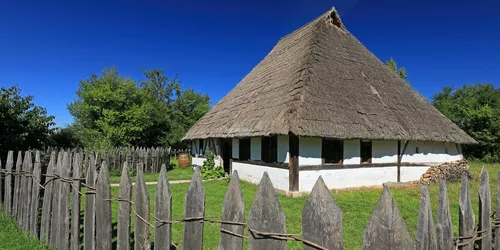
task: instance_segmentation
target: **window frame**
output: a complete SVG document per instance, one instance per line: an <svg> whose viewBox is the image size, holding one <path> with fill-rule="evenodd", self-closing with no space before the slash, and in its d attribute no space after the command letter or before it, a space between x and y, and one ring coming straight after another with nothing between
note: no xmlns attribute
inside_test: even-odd
<svg viewBox="0 0 500 250"><path fill-rule="evenodd" d="M344 160L344 141L342 140L334 139L322 138L322 141L321 156L323 164L343 164Z"/></svg>
<svg viewBox="0 0 500 250"><path fill-rule="evenodd" d="M370 164L372 163L373 153L373 145L372 140L360 140L360 164ZM364 153L364 149L366 149L369 148L369 150L365 152ZM369 156L364 162L365 157L363 156Z"/></svg>
<svg viewBox="0 0 500 250"><path fill-rule="evenodd" d="M275 135L273 136L265 136L261 137L261 161L267 163L274 163L278 162L277 156L278 154L277 136Z"/></svg>
<svg viewBox="0 0 500 250"><path fill-rule="evenodd" d="M249 138L240 138L239 141L239 154L238 159L244 161L249 161L251 158L251 139Z"/></svg>

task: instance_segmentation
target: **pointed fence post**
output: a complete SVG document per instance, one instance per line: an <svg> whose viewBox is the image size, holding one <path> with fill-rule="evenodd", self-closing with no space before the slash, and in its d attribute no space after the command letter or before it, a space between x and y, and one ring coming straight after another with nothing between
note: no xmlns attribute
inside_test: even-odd
<svg viewBox="0 0 500 250"><path fill-rule="evenodd" d="M440 185L438 201L437 226L437 242L439 250L449 250L453 248L454 244L453 237L453 233L452 220L450 211L448 195L447 190L446 183L443 179L439 185Z"/></svg>
<svg viewBox="0 0 500 250"><path fill-rule="evenodd" d="M227 221L244 223L245 210L243 194L241 188L238 172L234 171L231 177L231 180L223 202L222 211L222 221ZM219 250L227 250L234 249L236 250L243 249L243 238L241 237L230 234L231 233L239 235L243 235L244 231L244 225L227 224L221 223L221 234L219 246Z"/></svg>
<svg viewBox="0 0 500 250"><path fill-rule="evenodd" d="M13 200L11 217L14 217L17 221L18 217L18 212L20 192L21 186L20 188L21 182L20 176L22 165L22 152L20 151L19 150L15 167L14 181Z"/></svg>
<svg viewBox="0 0 500 250"><path fill-rule="evenodd" d="M273 186L266 171L263 176L258 186L258 189L254 200L248 215L248 224L249 230L248 245L249 249L286 249L286 242L287 241L268 237L258 234L262 232L284 234L286 233L286 218Z"/></svg>
<svg viewBox="0 0 500 250"><path fill-rule="evenodd" d="M134 249L136 250L149 249L150 247L150 216L149 195L144 177L144 167L142 163L137 166L136 180L134 190L134 206L136 214L134 223L135 225L135 232L134 230L135 242Z"/></svg>
<svg viewBox="0 0 500 250"><path fill-rule="evenodd" d="M363 235L363 249L367 250L376 249L401 250L414 249L415 247L413 244L412 239L408 231L404 221L388 187L385 185L381 196L373 212Z"/></svg>
<svg viewBox="0 0 500 250"><path fill-rule="evenodd" d="M24 187L23 195L22 222L22 227L25 231L29 231L30 227L29 222L30 224L30 219L32 192L32 180L30 177L32 174L33 168L32 155L32 151L27 151L25 157L24 167L23 180L23 189Z"/></svg>
<svg viewBox="0 0 500 250"><path fill-rule="evenodd" d="M491 211L491 197L489 181L488 171L484 170L480 178L479 197L479 223L478 232L484 231L480 235L485 237L479 240L479 246L481 250L492 250L492 241L491 218L490 219Z"/></svg>
<svg viewBox="0 0 500 250"><path fill-rule="evenodd" d="M185 218L197 218L204 217L205 193L202 180L201 175L199 168L196 168L191 180L185 199ZM183 243L184 249L203 249L203 231L204 225L203 220L192 220L185 223L184 228L184 238Z"/></svg>
<svg viewBox="0 0 500 250"><path fill-rule="evenodd" d="M475 222L469 190L468 180L467 176L462 176L461 190L459 204L459 236L464 237L469 237L473 236ZM463 242L470 242L464 246L460 249L467 250L474 250L474 242L470 239L464 239Z"/></svg>
<svg viewBox="0 0 500 250"><path fill-rule="evenodd" d="M342 234L342 214L340 209L321 176L320 176L313 188L308 200L305 205L302 211L302 225L303 239L329 249L339 250L344 249ZM304 244L304 249L309 249L313 250L318 248L310 245Z"/></svg>
<svg viewBox="0 0 500 250"><path fill-rule="evenodd" d="M156 188L154 208L155 212L155 225L154 231L155 239L154 243L155 249L162 250L169 250L171 245L172 229L172 224L168 223L163 223L156 221L156 219L163 221L172 221L172 194L170 188L166 166L162 165L160 172L160 176Z"/></svg>
<svg viewBox="0 0 500 250"><path fill-rule="evenodd" d="M117 239L117 249L130 249L130 244L129 240L130 236L131 218L130 216L131 210L131 204L128 202L119 202L118 220ZM120 180L120 185L119 198L125 200L131 200L132 192L132 183L129 172L128 163L126 160L123 164L122 172Z"/></svg>
<svg viewBox="0 0 500 250"><path fill-rule="evenodd" d="M420 204L418 222L416 238L416 250L437 250L437 238L435 230L434 225L432 214L432 210L430 201L430 197L427 185L423 185L421 189Z"/></svg>
<svg viewBox="0 0 500 250"><path fill-rule="evenodd" d="M86 177L86 194L84 214L84 250L95 250L95 193L96 165L95 167L96 161L93 155L88 158L88 165Z"/></svg>
<svg viewBox="0 0 500 250"><path fill-rule="evenodd" d="M495 245L495 249L500 249L500 170L499 169L498 174L497 195L496 203L495 222L495 226L496 226L494 230L495 234L495 241L494 239Z"/></svg>
<svg viewBox="0 0 500 250"><path fill-rule="evenodd" d="M40 240L45 242L49 242L51 229L52 214L53 206L52 208L54 192L53 188L54 178L53 176L56 170L56 153L52 151L50 158L47 170L47 175L45 179L45 184L42 209L40 233Z"/></svg>
<svg viewBox="0 0 500 250"><path fill-rule="evenodd" d="M4 198L4 207L6 211L7 215L12 216L12 205L13 191L12 187L13 181L13 151L9 151L8 153L6 165L5 189Z"/></svg>
<svg viewBox="0 0 500 250"><path fill-rule="evenodd" d="M49 241L51 245L57 247L58 245L59 230L60 212L60 191L61 180L56 177L53 181L53 188L52 211L52 215L50 222L51 224L50 229L51 227L50 237ZM57 160L56 169L53 176L61 176L62 170L63 155L63 151L59 151Z"/></svg>
<svg viewBox="0 0 500 250"><path fill-rule="evenodd" d="M16 217L18 226L23 229L25 229L23 224L24 220L24 213L26 197L27 182L25 173L27 170L28 159L27 161L28 154L27 150L24 154L22 165L20 169L20 184L19 188L20 188L19 192L17 212L17 216Z"/></svg>
<svg viewBox="0 0 500 250"><path fill-rule="evenodd" d="M110 196L109 172L108 169L107 162L103 160L100 170L96 186L96 198L95 202L96 216L96 249L103 250L112 250L112 216Z"/></svg>
<svg viewBox="0 0 500 250"><path fill-rule="evenodd" d="M30 232L32 236L38 238L39 229L38 224L39 205L40 200L41 180L41 160L40 151L36 151L35 156L35 162L32 177L32 187L31 200L30 223Z"/></svg>
<svg viewBox="0 0 500 250"><path fill-rule="evenodd" d="M75 152L73 156L73 183L72 198L71 221L71 236L70 249L75 250L79 250L80 246L80 218L81 196L80 198L81 183L80 178L82 178L81 173L82 173L81 164L81 154Z"/></svg>
<svg viewBox="0 0 500 250"><path fill-rule="evenodd" d="M3 167L2 164L1 159L0 161L0 203L4 204L3 203L4 199L4 191L5 189L3 184L6 176L5 170L1 168Z"/></svg>
<svg viewBox="0 0 500 250"><path fill-rule="evenodd" d="M58 201L59 209L58 207L59 215L59 219L57 235L58 249L69 249L69 200L71 184L66 182L61 181L59 185ZM63 178L68 179L72 178L69 175L71 171L71 152L67 151L69 152L64 152L62 166L60 169L60 176Z"/></svg>

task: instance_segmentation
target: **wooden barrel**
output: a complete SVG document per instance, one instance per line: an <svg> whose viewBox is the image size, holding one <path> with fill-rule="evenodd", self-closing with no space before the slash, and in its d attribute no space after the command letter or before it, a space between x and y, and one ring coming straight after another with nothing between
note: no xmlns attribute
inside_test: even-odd
<svg viewBox="0 0 500 250"><path fill-rule="evenodd" d="M179 168L186 168L188 167L190 162L189 155L185 153L180 153L178 157L178 162Z"/></svg>

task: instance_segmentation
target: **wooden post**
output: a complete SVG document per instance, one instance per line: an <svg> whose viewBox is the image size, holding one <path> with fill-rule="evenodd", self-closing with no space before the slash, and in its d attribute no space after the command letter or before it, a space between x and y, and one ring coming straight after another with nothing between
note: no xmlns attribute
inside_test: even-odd
<svg viewBox="0 0 500 250"><path fill-rule="evenodd" d="M290 153L289 160L289 191L299 191L299 158L298 160L299 152L299 137L292 133L289 133L289 155Z"/></svg>
<svg viewBox="0 0 500 250"><path fill-rule="evenodd" d="M117 249L130 249L130 243L129 241L130 237L131 219L130 215L131 209L131 204L127 202L119 202L118 222L117 237ZM120 194L119 198L126 200L131 200L132 192L132 183L129 172L128 163L126 160L123 164L122 174L120 180ZM127 156L131 156L128 153Z"/></svg>
<svg viewBox="0 0 500 250"><path fill-rule="evenodd" d="M191 180L187 193L185 197L185 218L193 218L204 217L205 206L205 193L201 177L200 169L196 168ZM185 223L184 228L184 239L183 241L184 249L203 249L203 234L204 224L199 220L194 220Z"/></svg>
<svg viewBox="0 0 500 250"><path fill-rule="evenodd" d="M81 183L80 179L82 170L81 169L81 161L80 154L75 151L73 158L73 179L74 177L73 185L76 190L72 190L72 198L71 221L71 228L70 249L75 250L79 250L80 246L80 208L81 198L79 192L81 188Z"/></svg>
<svg viewBox="0 0 500 250"><path fill-rule="evenodd" d="M406 140L402 152L401 149L401 142L402 141L398 140L398 150L397 167L397 182L401 182L401 175L400 171L401 167L402 158L406 150L407 146L409 142L409 140Z"/></svg>
<svg viewBox="0 0 500 250"><path fill-rule="evenodd" d="M168 176L165 164L163 164L160 171L160 175L157 186L155 195L154 208L155 217L163 221L168 221L172 220L172 192L171 194L168 178ZM171 248L172 228L172 224L164 224L159 221L155 221L154 234L154 250L168 250Z"/></svg>
<svg viewBox="0 0 500 250"><path fill-rule="evenodd" d="M239 178L237 171L232 174L231 180L224 199L222 209L222 221L230 221L243 223L244 221L245 210L244 209L244 201ZM221 224L221 235L219 245L219 249L234 249L238 250L243 249L243 238L233 235L227 232L231 232L236 234L243 235L244 231L244 227L241 225Z"/></svg>

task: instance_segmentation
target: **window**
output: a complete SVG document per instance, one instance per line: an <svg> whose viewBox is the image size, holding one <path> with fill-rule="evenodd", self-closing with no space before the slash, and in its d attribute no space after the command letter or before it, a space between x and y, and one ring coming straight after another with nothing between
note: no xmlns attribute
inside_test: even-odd
<svg viewBox="0 0 500 250"><path fill-rule="evenodd" d="M204 155L204 140L199 140L199 150L198 152L202 155Z"/></svg>
<svg viewBox="0 0 500 250"><path fill-rule="evenodd" d="M419 147L416 147L415 152L416 153L418 154L419 152L420 154Z"/></svg>
<svg viewBox="0 0 500 250"><path fill-rule="evenodd" d="M322 142L322 157L324 161L324 163L329 163L342 164L343 162L343 141L339 140L323 139Z"/></svg>
<svg viewBox="0 0 500 250"><path fill-rule="evenodd" d="M445 154L448 154L448 148L445 148Z"/></svg>
<svg viewBox="0 0 500 250"><path fill-rule="evenodd" d="M240 139L239 142L239 160L247 161L250 160L250 149L251 151L250 144L250 139L248 138L244 138L246 139Z"/></svg>
<svg viewBox="0 0 500 250"><path fill-rule="evenodd" d="M261 140L261 153L262 161L268 163L273 163L277 162L277 136L273 136L271 137L262 137Z"/></svg>
<svg viewBox="0 0 500 250"><path fill-rule="evenodd" d="M370 140L361 140L360 145L360 149L361 163L371 163L372 153L372 141Z"/></svg>

